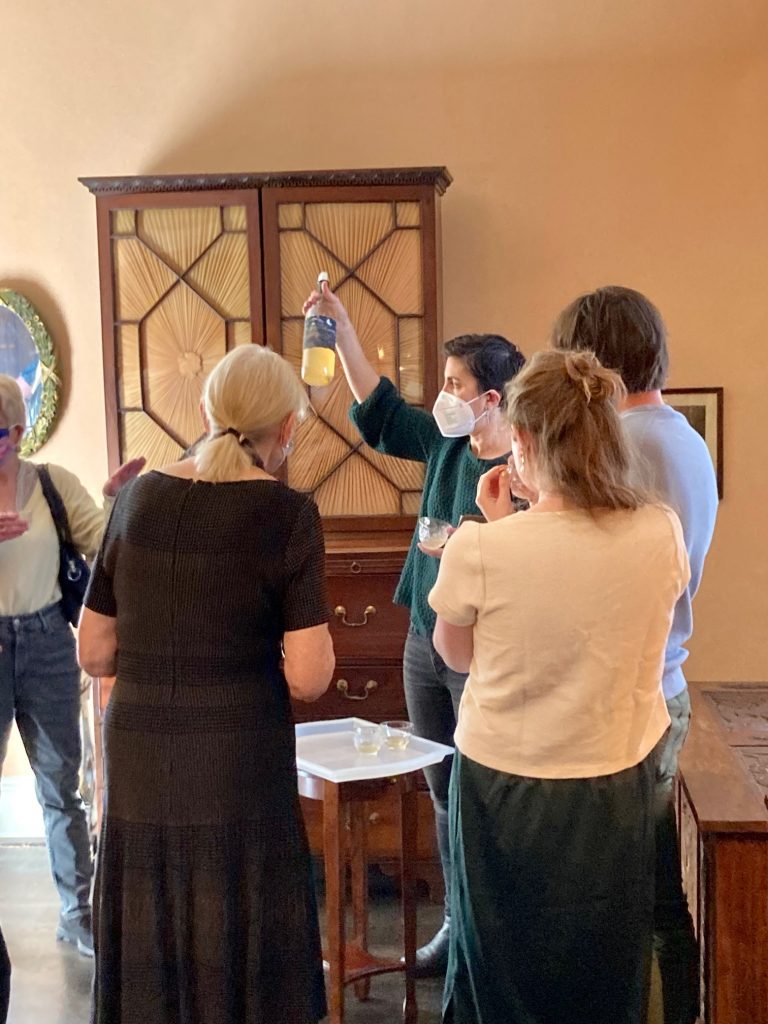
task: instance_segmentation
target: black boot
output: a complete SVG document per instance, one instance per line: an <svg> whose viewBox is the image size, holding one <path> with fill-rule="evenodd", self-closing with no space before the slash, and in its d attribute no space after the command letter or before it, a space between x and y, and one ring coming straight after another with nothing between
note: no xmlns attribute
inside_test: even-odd
<svg viewBox="0 0 768 1024"><path fill-rule="evenodd" d="M450 919L446 918L432 940L416 951L415 960L415 978L421 978L437 977L445 975L447 969L449 945Z"/></svg>

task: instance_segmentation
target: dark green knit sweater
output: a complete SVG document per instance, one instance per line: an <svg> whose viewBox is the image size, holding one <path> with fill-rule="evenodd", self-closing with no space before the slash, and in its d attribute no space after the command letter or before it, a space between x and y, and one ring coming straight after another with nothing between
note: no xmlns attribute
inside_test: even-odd
<svg viewBox="0 0 768 1024"><path fill-rule="evenodd" d="M352 403L350 417L367 443L381 453L426 463L426 473L419 515L439 518L457 526L461 515L479 513L475 500L478 479L487 470L506 461L505 457L488 460L479 459L472 453L468 437L450 439L442 436L431 414L407 404L400 396L390 380L383 376L376 389L361 403ZM437 578L440 560L417 550L418 536L415 531L393 601L410 609L412 627L420 634L430 635L437 619L426 598Z"/></svg>

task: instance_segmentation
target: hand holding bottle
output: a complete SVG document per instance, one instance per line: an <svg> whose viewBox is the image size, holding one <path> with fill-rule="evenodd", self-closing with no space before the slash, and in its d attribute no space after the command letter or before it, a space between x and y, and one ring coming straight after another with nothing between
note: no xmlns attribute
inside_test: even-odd
<svg viewBox="0 0 768 1024"><path fill-rule="evenodd" d="M333 379L335 369L336 319L325 311L328 304L321 291L328 283L328 273L324 271L319 274L317 283L318 297L316 301L304 304L305 322L304 326L301 376L305 383L317 387L327 386Z"/></svg>
<svg viewBox="0 0 768 1024"><path fill-rule="evenodd" d="M340 298L331 290L328 281L324 279L322 281L318 280L318 284L303 304L302 313L306 317L309 311L313 313L332 318L336 321L336 332L337 348L340 353L344 350L349 334L354 332L348 313Z"/></svg>
<svg viewBox="0 0 768 1024"><path fill-rule="evenodd" d="M343 369L353 395L358 402L363 402L379 384L379 373L371 364L361 345L346 309L337 295L332 292L327 282L318 282L318 286L310 295L303 305L302 310L305 316L314 311L319 311L321 315L328 316L336 320L336 345Z"/></svg>

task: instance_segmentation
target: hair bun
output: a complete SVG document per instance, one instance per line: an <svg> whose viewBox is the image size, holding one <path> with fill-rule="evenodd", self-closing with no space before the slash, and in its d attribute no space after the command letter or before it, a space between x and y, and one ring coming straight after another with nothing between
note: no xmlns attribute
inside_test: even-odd
<svg viewBox="0 0 768 1024"><path fill-rule="evenodd" d="M565 353L564 367L568 377L583 391L588 405L592 401L616 401L621 397L623 389L620 379L616 373L603 367L595 355L589 351L580 351Z"/></svg>

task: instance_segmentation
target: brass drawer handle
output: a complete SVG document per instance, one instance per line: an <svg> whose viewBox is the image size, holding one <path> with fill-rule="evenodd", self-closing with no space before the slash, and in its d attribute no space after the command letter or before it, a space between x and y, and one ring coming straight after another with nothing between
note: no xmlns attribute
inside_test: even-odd
<svg viewBox="0 0 768 1024"><path fill-rule="evenodd" d="M370 679L365 683L363 695L357 695L349 693L349 684L347 680L342 678L337 681L336 687L339 692L343 695L345 699L357 701L366 700L370 695L374 691L378 688L378 681Z"/></svg>
<svg viewBox="0 0 768 1024"><path fill-rule="evenodd" d="M355 622L346 620L347 610L345 606L339 605L334 610L334 615L338 618L340 618L343 625L351 627L358 627L367 625L369 617L376 614L376 608L369 604L365 609L363 615L363 620Z"/></svg>

